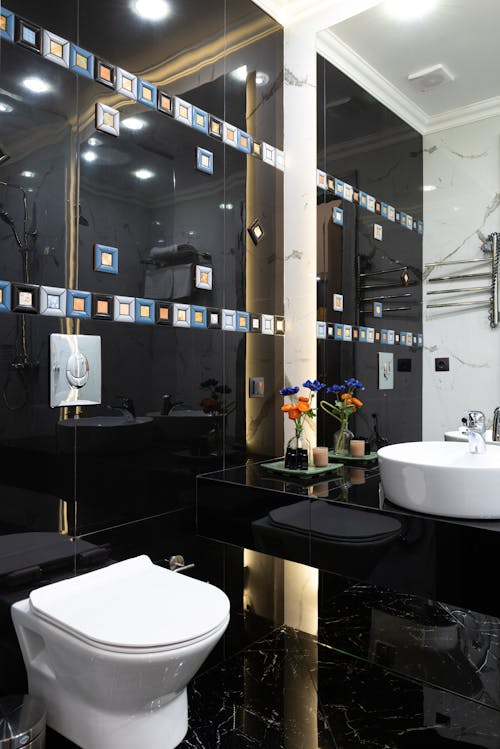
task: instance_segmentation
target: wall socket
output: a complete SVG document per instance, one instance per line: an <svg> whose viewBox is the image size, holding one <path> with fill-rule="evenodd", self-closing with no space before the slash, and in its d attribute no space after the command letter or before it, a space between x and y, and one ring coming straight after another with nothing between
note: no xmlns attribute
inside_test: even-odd
<svg viewBox="0 0 500 749"><path fill-rule="evenodd" d="M249 377L249 397L251 398L260 397L264 397L264 377Z"/></svg>
<svg viewBox="0 0 500 749"><path fill-rule="evenodd" d="M378 388L382 390L389 390L394 389L394 357L393 353L378 352Z"/></svg>

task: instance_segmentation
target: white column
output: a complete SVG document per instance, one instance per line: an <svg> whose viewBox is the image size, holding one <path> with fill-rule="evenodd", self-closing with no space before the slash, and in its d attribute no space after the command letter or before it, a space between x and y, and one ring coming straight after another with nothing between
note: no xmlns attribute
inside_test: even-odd
<svg viewBox="0 0 500 749"><path fill-rule="evenodd" d="M316 35L313 26L302 23L285 27L284 38L284 148L285 153L284 198L284 309L286 330L284 353L285 385L300 385L306 380L316 378L316 163L317 159L316 94ZM293 432L293 423L285 417L285 444ZM308 438L315 445L315 430L309 429Z"/></svg>

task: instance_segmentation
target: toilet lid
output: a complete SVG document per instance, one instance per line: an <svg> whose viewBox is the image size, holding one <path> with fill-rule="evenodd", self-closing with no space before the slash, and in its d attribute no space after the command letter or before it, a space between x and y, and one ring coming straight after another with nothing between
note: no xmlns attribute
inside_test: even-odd
<svg viewBox="0 0 500 749"><path fill-rule="evenodd" d="M142 555L98 570L52 584L32 591L30 595L31 608L36 614L81 638L107 649L120 650L162 650L188 643L206 636L221 625L229 615L229 601L224 592L214 586L166 569L152 563L148 556Z"/></svg>

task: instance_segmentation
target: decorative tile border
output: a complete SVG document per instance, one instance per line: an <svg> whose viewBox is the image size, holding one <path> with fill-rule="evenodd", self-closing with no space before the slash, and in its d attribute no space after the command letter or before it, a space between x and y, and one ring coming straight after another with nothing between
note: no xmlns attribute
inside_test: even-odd
<svg viewBox="0 0 500 749"><path fill-rule="evenodd" d="M327 339L340 341L366 343L368 344L379 343L383 345L393 345L398 344L405 347L423 348L424 344L423 334L419 332L415 333L383 329L379 330L369 327L359 326L321 321L317 321L317 340L323 340Z"/></svg>
<svg viewBox="0 0 500 749"><path fill-rule="evenodd" d="M317 169L317 187L322 190L333 193L334 195L350 202L354 202L370 212L378 215L392 222L398 223L405 228L423 236L424 223L408 214L392 206L387 204L349 184L321 170ZM342 225L343 221L343 209L334 207L333 218L334 223ZM374 238L380 241L382 240L382 227L378 224L374 224Z"/></svg>
<svg viewBox="0 0 500 749"><path fill-rule="evenodd" d="M246 311L214 308L168 301L118 295L20 283L0 280L0 312L27 313L72 318L110 320L140 324L173 326L181 328L219 329L229 332L285 336L286 319L279 315L251 313ZM417 348L424 348L423 334L384 329L380 330L331 322L317 321L317 338L349 342L377 343Z"/></svg>
<svg viewBox="0 0 500 749"><path fill-rule="evenodd" d="M3 6L0 10L0 37L29 49L54 63L67 68L76 74L91 78L126 97L174 118L181 123L222 141L244 154L256 157L280 171L284 171L285 163L284 153L272 145L255 141L252 135L180 98L158 90L155 85L119 67L113 65L99 58L92 53L23 18L18 17Z"/></svg>

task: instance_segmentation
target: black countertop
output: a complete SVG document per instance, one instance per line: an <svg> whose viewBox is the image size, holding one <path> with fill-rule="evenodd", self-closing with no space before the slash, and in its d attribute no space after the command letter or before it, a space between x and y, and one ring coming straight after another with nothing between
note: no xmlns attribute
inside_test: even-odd
<svg viewBox="0 0 500 749"><path fill-rule="evenodd" d="M314 483L288 480L270 473L265 463L249 463L245 465L199 476L197 480L197 532L208 537L263 552L378 585L383 585L400 592L415 594L494 615L500 615L500 596L493 592L490 583L491 570L496 569L499 545L500 521L454 519L421 514L400 508L384 500L379 490L380 481L377 464L346 466Z"/></svg>

